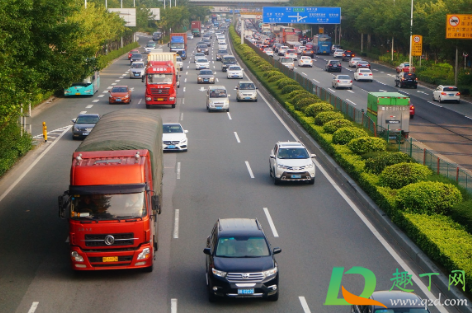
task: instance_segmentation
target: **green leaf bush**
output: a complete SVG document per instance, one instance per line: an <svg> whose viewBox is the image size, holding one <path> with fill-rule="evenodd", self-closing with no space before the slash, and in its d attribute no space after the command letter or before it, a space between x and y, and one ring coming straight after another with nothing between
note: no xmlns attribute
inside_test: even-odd
<svg viewBox="0 0 472 313"><path fill-rule="evenodd" d="M368 136L367 132L359 128L353 127L344 127L337 130L337 131L333 133L333 143L336 144L345 145L355 138L365 137Z"/></svg>
<svg viewBox="0 0 472 313"><path fill-rule="evenodd" d="M274 67L266 62L265 62L261 64L257 67L261 70L264 71L268 71Z"/></svg>
<svg viewBox="0 0 472 313"><path fill-rule="evenodd" d="M462 196L459 190L454 185L437 182L419 182L410 184L400 189L397 194L396 203L398 208L421 214L448 214L453 206L461 202L462 202ZM405 163L409 165L414 163Z"/></svg>
<svg viewBox="0 0 472 313"><path fill-rule="evenodd" d="M287 94L293 91L297 90L301 90L304 88L297 84L295 85L288 85L282 88L281 91L282 94Z"/></svg>
<svg viewBox="0 0 472 313"><path fill-rule="evenodd" d="M277 85L279 89L283 89L285 86L292 85L299 85L295 80L288 78L284 78L279 81Z"/></svg>
<svg viewBox="0 0 472 313"><path fill-rule="evenodd" d="M362 137L351 140L348 144L347 143L348 148L355 153L359 155L364 154L370 152L380 151L384 151L386 150L387 144L385 140L381 138L373 137Z"/></svg>
<svg viewBox="0 0 472 313"><path fill-rule="evenodd" d="M318 125L322 126L326 123L333 120L338 119L343 119L344 117L345 116L341 113L339 112L329 111L327 112L322 112L316 115L315 120L315 124Z"/></svg>
<svg viewBox="0 0 472 313"><path fill-rule="evenodd" d="M344 127L348 127L353 126L353 123L350 121L346 119L342 118L343 119L338 119L332 120L324 124L323 127L324 131L331 134L338 130L339 129Z"/></svg>
<svg viewBox="0 0 472 313"><path fill-rule="evenodd" d="M307 96L305 97L299 97L297 100L293 101L293 103L296 109L301 110L305 109L307 107L312 104L316 103L321 100L318 98L314 96Z"/></svg>
<svg viewBox="0 0 472 313"><path fill-rule="evenodd" d="M283 74L281 72L277 70L273 70L273 68L272 66L272 70L266 71L263 75L264 77L269 78L275 75L278 75Z"/></svg>
<svg viewBox="0 0 472 313"><path fill-rule="evenodd" d="M398 189L410 184L416 183L420 181L424 180L433 173L428 167L421 164L415 163L407 163L405 162L388 166L381 172L380 177L380 185L383 186L389 187L394 189Z"/></svg>
<svg viewBox="0 0 472 313"><path fill-rule="evenodd" d="M400 163L409 162L413 161L408 155L402 152L383 152L381 153L373 154L367 157L365 161L365 169L369 172L375 174L379 174L388 166Z"/></svg>
<svg viewBox="0 0 472 313"><path fill-rule="evenodd" d="M281 73L280 74L271 76L272 77L268 78L268 82L276 82L285 78L285 75Z"/></svg>
<svg viewBox="0 0 472 313"><path fill-rule="evenodd" d="M325 102L322 101L317 103L309 105L305 110L305 114L308 116L312 117L316 117L319 113L324 112L334 111L334 106L326 102Z"/></svg>
<svg viewBox="0 0 472 313"><path fill-rule="evenodd" d="M291 101L292 105L297 99L308 96L313 96L312 94L305 90L297 90L288 94L286 97L290 103Z"/></svg>

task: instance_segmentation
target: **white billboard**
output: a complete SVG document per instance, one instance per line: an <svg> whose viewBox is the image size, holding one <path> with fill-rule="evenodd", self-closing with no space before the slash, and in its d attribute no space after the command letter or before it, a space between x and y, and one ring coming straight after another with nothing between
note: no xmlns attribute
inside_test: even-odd
<svg viewBox="0 0 472 313"><path fill-rule="evenodd" d="M160 20L160 8L151 8L149 9L151 14L152 14L152 17L150 17L150 20Z"/></svg>
<svg viewBox="0 0 472 313"><path fill-rule="evenodd" d="M136 9L134 8L108 8L108 11L111 12L117 13L120 17L124 19L126 23L125 26L130 27L136 27Z"/></svg>

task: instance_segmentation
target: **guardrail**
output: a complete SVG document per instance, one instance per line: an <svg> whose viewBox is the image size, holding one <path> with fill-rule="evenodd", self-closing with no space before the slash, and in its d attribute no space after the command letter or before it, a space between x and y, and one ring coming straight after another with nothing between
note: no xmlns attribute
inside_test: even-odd
<svg viewBox="0 0 472 313"><path fill-rule="evenodd" d="M245 38L244 43L253 48L257 54L271 64L285 75L297 81L303 88L312 93L317 95L321 100L331 103L337 109L347 116L353 121L362 125L373 133L377 137L383 137L388 136L384 139L388 140L389 135L382 127L378 126L365 114L364 110L360 110L352 105L312 82L311 80L288 68L265 53ZM465 169L461 168L458 164L446 161L432 151L424 147L419 141L411 137L405 140L396 140L399 150L407 154L419 163L427 166L436 173L444 176L455 181L471 193L472 193L472 175Z"/></svg>

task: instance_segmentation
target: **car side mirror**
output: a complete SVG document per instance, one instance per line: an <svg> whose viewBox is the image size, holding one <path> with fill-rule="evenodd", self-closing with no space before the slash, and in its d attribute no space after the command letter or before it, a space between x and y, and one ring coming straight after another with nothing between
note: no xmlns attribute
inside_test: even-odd
<svg viewBox="0 0 472 313"><path fill-rule="evenodd" d="M76 119L75 118L71 120L73 123L76 123Z"/></svg>
<svg viewBox="0 0 472 313"><path fill-rule="evenodd" d="M278 254L282 252L282 249L278 247L277 247L273 249L273 254Z"/></svg>
<svg viewBox="0 0 472 313"><path fill-rule="evenodd" d="M270 157L271 158L275 159L275 155L273 154L271 154Z"/></svg>
<svg viewBox="0 0 472 313"><path fill-rule="evenodd" d="M203 251L203 253L207 255L211 255L211 249L209 248L204 248Z"/></svg>

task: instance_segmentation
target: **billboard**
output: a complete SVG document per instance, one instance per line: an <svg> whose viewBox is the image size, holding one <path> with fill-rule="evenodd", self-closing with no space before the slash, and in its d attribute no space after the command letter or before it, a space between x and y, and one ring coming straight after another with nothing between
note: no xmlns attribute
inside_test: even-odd
<svg viewBox="0 0 472 313"><path fill-rule="evenodd" d="M108 8L108 11L111 12L117 13L121 18L125 20L126 23L125 26L130 27L136 27L136 9L134 8Z"/></svg>
<svg viewBox="0 0 472 313"><path fill-rule="evenodd" d="M446 29L446 39L472 39L472 14L447 14Z"/></svg>
<svg viewBox="0 0 472 313"><path fill-rule="evenodd" d="M150 12L152 15L150 18L150 20L160 20L160 8L149 8Z"/></svg>
<svg viewBox="0 0 472 313"><path fill-rule="evenodd" d="M341 20L341 7L263 7L263 23L289 23L312 24L340 24Z"/></svg>

